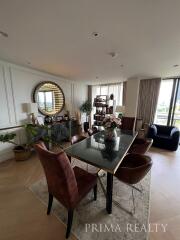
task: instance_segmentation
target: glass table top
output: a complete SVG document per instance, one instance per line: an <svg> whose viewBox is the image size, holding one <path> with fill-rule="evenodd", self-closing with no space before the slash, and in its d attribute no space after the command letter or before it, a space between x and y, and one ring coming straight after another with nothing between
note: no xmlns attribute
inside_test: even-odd
<svg viewBox="0 0 180 240"><path fill-rule="evenodd" d="M105 138L105 132L103 131L97 133L87 138L82 141L71 146L66 149L65 150L66 154L70 156L74 157L92 165L105 170L106 171L114 174L119 166L128 150L135 138L137 134L136 132L124 130L117 129L116 132L116 136L114 140L115 141L106 141Z"/></svg>

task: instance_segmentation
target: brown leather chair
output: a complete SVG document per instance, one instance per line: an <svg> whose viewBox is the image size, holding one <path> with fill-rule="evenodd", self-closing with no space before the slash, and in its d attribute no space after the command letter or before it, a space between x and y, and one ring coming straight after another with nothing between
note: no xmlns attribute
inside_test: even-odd
<svg viewBox="0 0 180 240"><path fill-rule="evenodd" d="M94 188L94 201L97 197L97 177L94 175L89 173L82 169L78 167L72 168L66 154L64 152L56 153L51 152L47 150L43 142L39 142L38 144L35 144L35 148L38 154L44 169L47 181L49 194L49 200L47 212L49 216L52 207L53 197L55 197L68 211L68 218L67 225L66 238L68 238L70 234L73 218L73 212L76 207L80 201L84 198L91 189Z"/></svg>
<svg viewBox="0 0 180 240"><path fill-rule="evenodd" d="M135 122L135 118L133 117L122 117L121 122L121 127L119 127L123 130L134 130Z"/></svg>
<svg viewBox="0 0 180 240"><path fill-rule="evenodd" d="M153 139L149 138L142 139L140 138L136 138L130 148L128 152L129 153L141 154L145 154L150 148L153 142Z"/></svg>
<svg viewBox="0 0 180 240"><path fill-rule="evenodd" d="M132 185L136 184L142 180L150 170L152 166L152 161L150 157L148 156L137 154L127 154L115 174L115 177L122 182L128 185L132 186L132 191L133 203L134 211L135 213L135 209L134 198L133 189L135 189L141 192L143 192L141 190L134 186Z"/></svg>
<svg viewBox="0 0 180 240"><path fill-rule="evenodd" d="M71 141L71 145L72 145L81 141L85 139L86 139L86 137L82 135L74 135L73 137L72 135Z"/></svg>

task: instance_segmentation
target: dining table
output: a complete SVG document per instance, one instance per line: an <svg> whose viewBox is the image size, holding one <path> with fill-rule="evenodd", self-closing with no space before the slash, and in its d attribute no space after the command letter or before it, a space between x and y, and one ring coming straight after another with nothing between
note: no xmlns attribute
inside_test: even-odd
<svg viewBox="0 0 180 240"><path fill-rule="evenodd" d="M107 172L106 197L106 210L108 214L112 214L112 207L113 185L113 177L128 151L137 135L137 132L128 130L115 129L116 133L114 138L112 140L106 139L106 135L104 130L97 133L65 149L66 154L70 157L73 157L81 161L103 170Z"/></svg>

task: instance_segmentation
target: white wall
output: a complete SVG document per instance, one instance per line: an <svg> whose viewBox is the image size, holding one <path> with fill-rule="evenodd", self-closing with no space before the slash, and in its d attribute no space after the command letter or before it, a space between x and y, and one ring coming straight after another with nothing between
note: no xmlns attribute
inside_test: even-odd
<svg viewBox="0 0 180 240"><path fill-rule="evenodd" d="M68 106L71 106L71 112L77 109L87 98L87 85L80 82L75 82L60 77L56 77L52 75L13 64L7 63L9 62L0 61L0 128L9 127L24 124L27 120L27 114L23 112L22 107L22 103L32 102L32 93L35 87L39 82L46 81L52 81L57 83L62 89L65 95L65 102L68 103ZM12 146L7 144L0 143L0 162L10 157Z"/></svg>
<svg viewBox="0 0 180 240"><path fill-rule="evenodd" d="M125 115L125 116L130 117L136 117L137 111L138 101L139 87L140 79L138 78L134 78L132 79L128 79L127 83L126 98Z"/></svg>

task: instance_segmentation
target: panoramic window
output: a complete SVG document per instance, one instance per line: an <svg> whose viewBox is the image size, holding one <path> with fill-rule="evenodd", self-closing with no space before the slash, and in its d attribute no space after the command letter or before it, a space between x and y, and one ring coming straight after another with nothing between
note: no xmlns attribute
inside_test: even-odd
<svg viewBox="0 0 180 240"><path fill-rule="evenodd" d="M156 113L154 122L157 124L163 125L174 126L178 127L180 130L180 79L169 79L167 80L163 80L161 83L160 91L158 101Z"/></svg>

